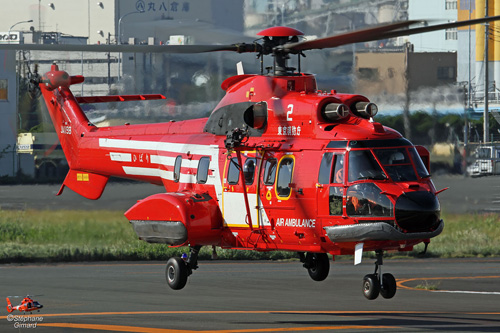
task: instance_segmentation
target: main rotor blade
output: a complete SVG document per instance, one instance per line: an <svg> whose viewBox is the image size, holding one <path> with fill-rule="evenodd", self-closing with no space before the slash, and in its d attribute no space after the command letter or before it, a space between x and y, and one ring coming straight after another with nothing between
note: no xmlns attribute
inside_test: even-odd
<svg viewBox="0 0 500 333"><path fill-rule="evenodd" d="M231 51L238 52L239 46L234 44L232 45L113 45L103 44L99 45L95 44L14 44L0 44L0 50L29 50L52 51L72 51L95 52L112 52L135 53L176 53L180 54L213 52L222 51Z"/></svg>
<svg viewBox="0 0 500 333"><path fill-rule="evenodd" d="M299 51L313 49L331 48L361 42L365 42L404 36L428 32L484 23L493 21L500 20L500 15L482 18L434 25L407 29L400 29L422 21L410 21L364 29L333 36L315 40L288 44L283 47L287 50L294 51Z"/></svg>
<svg viewBox="0 0 500 333"><path fill-rule="evenodd" d="M284 45L284 50L300 51L305 50L316 49L331 48L354 43L377 40L380 35L397 29L406 28L413 24L421 22L422 21L403 21L405 22L400 22L362 29L314 40L288 44Z"/></svg>
<svg viewBox="0 0 500 333"><path fill-rule="evenodd" d="M430 32L438 30L442 30L477 24L500 20L500 16L491 16L482 18L463 21L452 22L435 25L406 29L408 30L396 31L390 31L382 34L380 39L384 39L405 36L422 33Z"/></svg>

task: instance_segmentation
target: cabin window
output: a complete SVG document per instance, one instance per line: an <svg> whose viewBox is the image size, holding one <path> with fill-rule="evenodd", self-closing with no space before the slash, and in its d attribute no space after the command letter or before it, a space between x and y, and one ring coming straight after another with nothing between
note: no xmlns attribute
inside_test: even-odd
<svg viewBox="0 0 500 333"><path fill-rule="evenodd" d="M354 150L349 153L349 167L348 178L349 182L360 180L368 179L377 180L383 180L387 178L382 169L374 157L370 150Z"/></svg>
<svg viewBox="0 0 500 333"><path fill-rule="evenodd" d="M256 162L256 158L248 158L245 163L243 167L243 172L245 180L245 185L249 185L253 184L254 180Z"/></svg>
<svg viewBox="0 0 500 333"><path fill-rule="evenodd" d="M234 185L238 184L239 178L240 167L239 167L237 158L235 157L229 161L229 166L228 170L227 179L228 184L233 185Z"/></svg>
<svg viewBox="0 0 500 333"><path fill-rule="evenodd" d="M175 160L174 167L174 182L179 182L180 178L180 174L181 168L182 158L181 156L177 156Z"/></svg>
<svg viewBox="0 0 500 333"><path fill-rule="evenodd" d="M294 159L289 157L281 159L279 166L277 181L277 193L279 197L289 197L291 193L291 189L290 184L292 180L293 169L294 163Z"/></svg>
<svg viewBox="0 0 500 333"><path fill-rule="evenodd" d="M200 184L204 184L207 182L209 169L210 159L209 157L202 157L199 162L198 166L197 177L197 183Z"/></svg>
<svg viewBox="0 0 500 333"><path fill-rule="evenodd" d="M264 175L264 184L270 186L274 185L276 175L277 161L275 158L272 158L267 160L265 164Z"/></svg>
<svg viewBox="0 0 500 333"><path fill-rule="evenodd" d="M346 201L346 212L348 216L371 217L389 217L393 216L393 206L391 201L386 195L382 194L380 189L374 183L362 183L353 185L347 190Z"/></svg>

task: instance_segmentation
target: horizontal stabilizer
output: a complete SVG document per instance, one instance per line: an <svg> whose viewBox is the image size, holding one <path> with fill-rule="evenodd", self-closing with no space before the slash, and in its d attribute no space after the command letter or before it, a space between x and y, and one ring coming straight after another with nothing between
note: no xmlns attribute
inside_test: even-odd
<svg viewBox="0 0 500 333"><path fill-rule="evenodd" d="M157 94L143 94L141 95L123 95L101 96L87 96L75 97L78 103L82 104L89 103L96 103L117 102L134 101L155 100L166 99L165 95Z"/></svg>
<svg viewBox="0 0 500 333"><path fill-rule="evenodd" d="M109 177L97 174L87 172L79 171L71 169L68 173L61 188L57 194L58 195L62 194L63 190L65 186L69 187L70 189L88 199L95 200L100 198L102 194L107 183Z"/></svg>

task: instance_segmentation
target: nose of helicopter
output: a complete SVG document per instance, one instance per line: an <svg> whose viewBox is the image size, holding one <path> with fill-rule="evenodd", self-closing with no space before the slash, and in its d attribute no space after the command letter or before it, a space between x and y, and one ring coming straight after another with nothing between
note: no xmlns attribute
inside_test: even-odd
<svg viewBox="0 0 500 333"><path fill-rule="evenodd" d="M440 204L435 194L425 191L403 193L397 200L395 206L395 210L396 222L400 228L407 232L423 232L433 230L439 225L440 217Z"/></svg>

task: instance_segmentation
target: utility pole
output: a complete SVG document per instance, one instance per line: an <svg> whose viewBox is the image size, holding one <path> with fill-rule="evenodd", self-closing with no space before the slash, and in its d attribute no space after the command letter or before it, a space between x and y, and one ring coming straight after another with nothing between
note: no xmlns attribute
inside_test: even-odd
<svg viewBox="0 0 500 333"><path fill-rule="evenodd" d="M489 54L488 56L489 48L488 46L489 42L489 24L485 22L485 39L484 62L485 73L484 77L485 79L484 84L485 86L484 91L484 109L483 116L484 120L483 125L483 142L485 143L489 141L489 112L488 108L489 108L488 102L489 84ZM488 17L488 0L485 0L485 17Z"/></svg>
<svg viewBox="0 0 500 333"><path fill-rule="evenodd" d="M110 52L108 52L107 55L108 79L107 77L108 89L108 94L111 88L111 78L110 57ZM108 32L108 37L107 44L110 45L111 43L111 34L112 33Z"/></svg>
<svg viewBox="0 0 500 333"><path fill-rule="evenodd" d="M405 79L405 103L403 109L403 122L405 137L411 140L411 134L410 113L410 85L409 83L410 79L409 66L409 61L410 53L412 46L408 41L405 45Z"/></svg>

